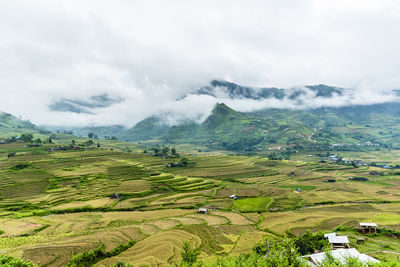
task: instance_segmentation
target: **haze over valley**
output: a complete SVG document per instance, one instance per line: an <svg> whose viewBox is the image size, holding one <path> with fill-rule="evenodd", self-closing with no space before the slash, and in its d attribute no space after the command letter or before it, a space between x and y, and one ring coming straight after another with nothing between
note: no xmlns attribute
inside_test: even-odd
<svg viewBox="0 0 400 267"><path fill-rule="evenodd" d="M393 0L371 0L195 1L171 0L128 1L16 0L0 2L0 266L15 267L101 267L163 266L198 267L304 267L308 266L375 267L399 266L400 248L400 6Z"/></svg>

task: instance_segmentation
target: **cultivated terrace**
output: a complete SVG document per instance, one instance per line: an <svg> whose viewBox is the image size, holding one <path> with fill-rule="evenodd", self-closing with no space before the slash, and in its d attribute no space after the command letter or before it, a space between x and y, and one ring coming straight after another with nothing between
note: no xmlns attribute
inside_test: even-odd
<svg viewBox="0 0 400 267"><path fill-rule="evenodd" d="M21 142L0 144L0 252L42 266L85 266L73 263L78 261L82 251L94 254L89 265L111 266L120 262L131 263L136 266L149 265L155 266L177 264L183 261L182 250L187 240L193 249L198 248L198 259L205 263L218 261L221 257L233 257L253 252L256 245L263 244L267 238L272 246L286 238L297 238L312 233L335 233L348 236L350 246L381 261L398 260L400 249L400 180L399 171L370 166L357 166L338 164L330 161L318 163L310 157L297 155L290 160L271 160L266 156L227 155L222 153L188 153L177 148L174 154L155 155L149 147L146 152L142 145L128 145L117 141L102 141L75 149L48 149L61 146L54 143L31 147ZM379 227L378 233L366 234L358 231L360 221L376 223ZM356 158L363 158L362 152Z"/></svg>

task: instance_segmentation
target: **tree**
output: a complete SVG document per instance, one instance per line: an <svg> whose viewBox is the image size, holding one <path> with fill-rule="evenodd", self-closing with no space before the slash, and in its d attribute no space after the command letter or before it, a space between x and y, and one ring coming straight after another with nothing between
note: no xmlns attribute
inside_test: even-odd
<svg viewBox="0 0 400 267"><path fill-rule="evenodd" d="M48 140L49 145L50 144L53 144L52 137L51 135Z"/></svg>
<svg viewBox="0 0 400 267"><path fill-rule="evenodd" d="M171 149L167 146L165 147L163 147L162 152L163 156L167 156L170 150Z"/></svg>
<svg viewBox="0 0 400 267"><path fill-rule="evenodd" d="M34 267L38 265L36 265L29 261L26 262L20 259L7 255L1 255L0 258L0 264L1 266L18 267Z"/></svg>
<svg viewBox="0 0 400 267"><path fill-rule="evenodd" d="M21 140L24 142L31 143L33 142L33 134L29 133L25 134L21 134L20 139Z"/></svg>
<svg viewBox="0 0 400 267"><path fill-rule="evenodd" d="M88 138L92 139L94 137L94 133L90 133L92 132L88 133Z"/></svg>
<svg viewBox="0 0 400 267"><path fill-rule="evenodd" d="M172 156L174 156L175 158L176 154L176 149L175 148L171 148L171 152Z"/></svg>
<svg viewBox="0 0 400 267"><path fill-rule="evenodd" d="M184 167L185 167L189 164L189 160L188 159L184 157L184 159L183 157L180 161L180 164Z"/></svg>
<svg viewBox="0 0 400 267"><path fill-rule="evenodd" d="M85 142L86 146L88 146L88 147L94 144L93 140L89 139L89 140Z"/></svg>
<svg viewBox="0 0 400 267"><path fill-rule="evenodd" d="M75 140L71 140L71 144L74 145L76 144L76 141Z"/></svg>
<svg viewBox="0 0 400 267"><path fill-rule="evenodd" d="M182 261L188 265L186 266L191 266L197 261L197 257L198 257L201 251L200 252L200 247L199 247L192 249L191 250L190 243L187 241L185 241L183 245L183 249L181 253Z"/></svg>
<svg viewBox="0 0 400 267"><path fill-rule="evenodd" d="M269 264L268 266L301 266L301 264L299 258L300 255L296 246L293 240L286 238L280 242L277 242L272 245L270 251L269 256L267 260Z"/></svg>
<svg viewBox="0 0 400 267"><path fill-rule="evenodd" d="M151 149L153 150L155 155L158 156L158 155L160 151L160 149L155 147Z"/></svg>
<svg viewBox="0 0 400 267"><path fill-rule="evenodd" d="M294 243L298 248L301 255L311 254L315 252L317 250L321 250L325 247L328 246L328 242L324 237L323 233L319 232L315 233L312 233L308 231L308 232L294 239Z"/></svg>
<svg viewBox="0 0 400 267"><path fill-rule="evenodd" d="M97 146L97 148L100 148L100 143L98 141Z"/></svg>

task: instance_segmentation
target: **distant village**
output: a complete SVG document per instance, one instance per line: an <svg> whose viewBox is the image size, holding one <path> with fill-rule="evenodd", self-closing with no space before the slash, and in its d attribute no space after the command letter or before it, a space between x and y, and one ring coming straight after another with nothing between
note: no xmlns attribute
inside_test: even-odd
<svg viewBox="0 0 400 267"><path fill-rule="evenodd" d="M400 169L400 165L392 165L385 162L368 162L360 160L351 160L340 156L336 154L335 155L331 155L327 156L327 160L333 163L346 165L361 166L371 166L386 169Z"/></svg>

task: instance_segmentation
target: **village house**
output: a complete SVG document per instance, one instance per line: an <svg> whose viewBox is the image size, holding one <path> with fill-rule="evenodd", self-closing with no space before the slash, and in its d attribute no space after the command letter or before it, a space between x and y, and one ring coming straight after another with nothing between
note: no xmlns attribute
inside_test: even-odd
<svg viewBox="0 0 400 267"><path fill-rule="evenodd" d="M372 233L372 232L376 233L378 225L374 223L366 223L360 222L361 231L365 234L366 233Z"/></svg>
<svg viewBox="0 0 400 267"><path fill-rule="evenodd" d="M198 212L203 214L207 214L208 213L208 209L203 207L202 207L198 209Z"/></svg>
<svg viewBox="0 0 400 267"><path fill-rule="evenodd" d="M328 241L330 244L332 248L332 249L349 248L349 241L347 236L341 236L332 235L328 236Z"/></svg>
<svg viewBox="0 0 400 267"><path fill-rule="evenodd" d="M345 249L341 249L333 250L329 252L332 257L336 260L343 264L346 264L347 259L350 258L355 258L357 259L364 264L373 263L380 263L380 261L376 259L365 254L361 254L354 248ZM322 253L319 253L303 256L301 258L307 261L308 264L312 266L322 266L323 263L327 256L325 252L320 252Z"/></svg>
<svg viewBox="0 0 400 267"><path fill-rule="evenodd" d="M328 234L324 234L324 238L328 238L330 236L336 236L336 233L326 233Z"/></svg>

